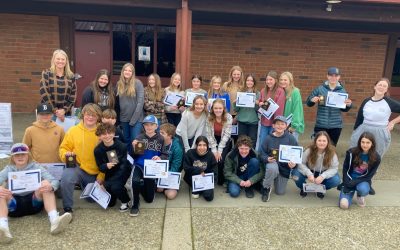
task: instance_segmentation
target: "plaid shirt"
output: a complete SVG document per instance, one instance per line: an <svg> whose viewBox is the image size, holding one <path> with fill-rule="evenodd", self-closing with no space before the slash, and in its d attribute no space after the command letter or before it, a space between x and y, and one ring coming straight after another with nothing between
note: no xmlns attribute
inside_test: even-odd
<svg viewBox="0 0 400 250"><path fill-rule="evenodd" d="M65 76L60 77L56 76L48 70L42 71L42 77L40 83L40 87L41 103L47 103L52 106L53 111L62 108L66 110L66 114L70 114L73 105L74 105L76 98L76 90L77 90L75 78L69 79Z"/></svg>

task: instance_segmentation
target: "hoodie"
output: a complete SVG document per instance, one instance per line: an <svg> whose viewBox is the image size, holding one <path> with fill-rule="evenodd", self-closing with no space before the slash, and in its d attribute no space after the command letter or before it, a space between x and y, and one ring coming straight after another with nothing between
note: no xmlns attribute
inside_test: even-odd
<svg viewBox="0 0 400 250"><path fill-rule="evenodd" d="M61 162L61 160L58 153L59 147L63 140L65 134L63 128L55 123L54 121L50 121L47 125L44 123L39 121L35 121L31 126L26 129L22 142L26 144L30 149L30 151L34 160L40 163L54 163Z"/></svg>

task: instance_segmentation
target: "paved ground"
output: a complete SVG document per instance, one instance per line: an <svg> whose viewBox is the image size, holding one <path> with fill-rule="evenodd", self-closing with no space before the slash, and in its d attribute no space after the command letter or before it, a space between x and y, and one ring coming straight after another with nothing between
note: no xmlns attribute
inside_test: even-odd
<svg viewBox="0 0 400 250"><path fill-rule="evenodd" d="M184 182L176 200L166 201L162 195L158 194L153 204L142 204L138 218L132 218L126 213L121 214L117 207L105 211L98 206L75 199L77 203L73 221L65 233L54 237L49 234L49 224L45 213L33 216L9 220L14 239L13 243L0 249L153 249L300 249L340 249L344 248L357 249L400 249L400 199L399 195L400 179L400 169L398 165L400 148L399 133L394 131L390 150L386 155L374 180L374 186L378 195L367 197L367 207L361 209L354 204L348 212L337 209L338 191L330 190L323 201L311 195L303 199L299 195L293 183L289 182L287 194L280 197L272 195L270 202L262 203L257 192L255 199L246 199L243 194L237 199L230 198L220 186L216 190L215 200L209 203L202 199L196 200L191 199L188 187ZM14 115L14 136L17 142L21 139L25 128L33 119L33 115ZM338 146L339 159L342 163L351 133L351 126L346 126ZM305 134L299 139L302 145L308 144L312 125L309 124ZM1 169L7 161L3 160L0 164Z"/></svg>

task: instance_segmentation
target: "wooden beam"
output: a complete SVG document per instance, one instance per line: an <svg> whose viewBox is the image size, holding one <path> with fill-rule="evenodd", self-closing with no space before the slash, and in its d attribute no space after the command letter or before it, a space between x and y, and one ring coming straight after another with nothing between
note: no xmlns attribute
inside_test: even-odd
<svg viewBox="0 0 400 250"><path fill-rule="evenodd" d="M175 9L179 9L181 1L179 0L150 0L152 1L146 0L128 0L130 1L124 0L33 0L33 2L42 2L66 4L71 3L78 4L101 5L116 6L135 7L152 8Z"/></svg>

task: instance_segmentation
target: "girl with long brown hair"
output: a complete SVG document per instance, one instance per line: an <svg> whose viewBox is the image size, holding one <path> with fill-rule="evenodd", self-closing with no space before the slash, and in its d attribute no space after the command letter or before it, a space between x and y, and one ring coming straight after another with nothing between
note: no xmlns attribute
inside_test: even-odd
<svg viewBox="0 0 400 250"><path fill-rule="evenodd" d="M83 107L89 103L94 103L98 105L101 109L103 111L107 109L114 109L115 103L115 97L114 90L113 86L110 81L110 75L109 71L105 69L101 69L97 74L93 82L88 86L85 89L82 96L82 102L81 106Z"/></svg>
<svg viewBox="0 0 400 250"><path fill-rule="evenodd" d="M145 115L154 115L158 120L159 126L167 121L164 110L165 104L164 106L163 100L165 96L165 92L161 86L161 82L160 78L158 74L153 73L148 76L148 84L145 89L144 96L144 107Z"/></svg>

